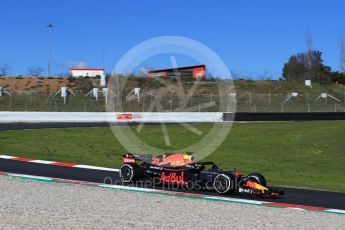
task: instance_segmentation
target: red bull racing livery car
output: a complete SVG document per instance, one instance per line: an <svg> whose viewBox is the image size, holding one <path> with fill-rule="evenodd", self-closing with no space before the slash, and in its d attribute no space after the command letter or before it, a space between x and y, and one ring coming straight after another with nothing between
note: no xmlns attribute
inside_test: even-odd
<svg viewBox="0 0 345 230"><path fill-rule="evenodd" d="M142 180L155 180L162 184L171 184L178 185L190 190L213 190L220 194L234 194L232 193L245 194L250 196L265 197L276 197L285 194L281 190L266 186L266 182L265 177L258 173L254 173L244 176L240 172L236 171L221 170L214 162L194 162L192 154L176 153L172 153L156 156L145 154L130 154L122 155L124 163L120 169L120 178L123 183L127 183Z"/></svg>

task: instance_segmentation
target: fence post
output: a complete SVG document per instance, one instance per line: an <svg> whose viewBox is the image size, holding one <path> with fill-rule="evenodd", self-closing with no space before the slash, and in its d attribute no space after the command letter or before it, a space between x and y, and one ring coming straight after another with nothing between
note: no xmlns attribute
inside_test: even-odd
<svg viewBox="0 0 345 230"><path fill-rule="evenodd" d="M191 106L193 106L193 94L192 92L191 99Z"/></svg>
<svg viewBox="0 0 345 230"><path fill-rule="evenodd" d="M28 104L27 99L27 95L25 93L25 111L27 111L27 106L28 108L27 102Z"/></svg>
<svg viewBox="0 0 345 230"><path fill-rule="evenodd" d="M172 93L170 93L170 103L171 113L173 110L173 102Z"/></svg>
<svg viewBox="0 0 345 230"><path fill-rule="evenodd" d="M115 112L115 97L112 105L113 109L113 112Z"/></svg>

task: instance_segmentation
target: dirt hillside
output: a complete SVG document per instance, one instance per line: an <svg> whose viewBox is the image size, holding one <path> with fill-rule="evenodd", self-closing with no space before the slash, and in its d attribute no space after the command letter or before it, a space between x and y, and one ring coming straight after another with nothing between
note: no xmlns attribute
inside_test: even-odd
<svg viewBox="0 0 345 230"><path fill-rule="evenodd" d="M80 91L81 90L87 90L99 84L99 79L82 79L60 78L54 78L32 77L0 77L0 86L4 87L8 89L12 92L19 93L25 93L29 92L38 93L50 93L55 92L62 87L66 86L74 90Z"/></svg>

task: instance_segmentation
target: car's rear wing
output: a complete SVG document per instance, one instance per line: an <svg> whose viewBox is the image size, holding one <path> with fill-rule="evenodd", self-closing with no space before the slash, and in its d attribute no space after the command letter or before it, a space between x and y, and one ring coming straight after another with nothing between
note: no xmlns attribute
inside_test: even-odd
<svg viewBox="0 0 345 230"><path fill-rule="evenodd" d="M123 155L122 156L123 162L126 163L135 163L137 159L138 160L147 162L151 162L153 157L152 155L146 154L138 154L128 153Z"/></svg>

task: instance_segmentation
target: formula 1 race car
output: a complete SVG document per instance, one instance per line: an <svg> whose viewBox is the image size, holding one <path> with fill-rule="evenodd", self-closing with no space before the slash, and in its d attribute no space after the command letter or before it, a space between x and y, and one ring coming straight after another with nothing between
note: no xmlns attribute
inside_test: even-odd
<svg viewBox="0 0 345 230"><path fill-rule="evenodd" d="M144 180L157 180L161 184L171 184L178 185L190 190L213 190L220 194L231 194L235 193L258 197L279 197L285 193L278 189L267 187L265 177L258 173L252 173L246 176L237 171L233 171L221 170L214 162L194 162L192 154L178 153L172 153L156 156L145 154L134 154L128 153L122 157L124 163L120 169L120 178L123 183L127 183Z"/></svg>

